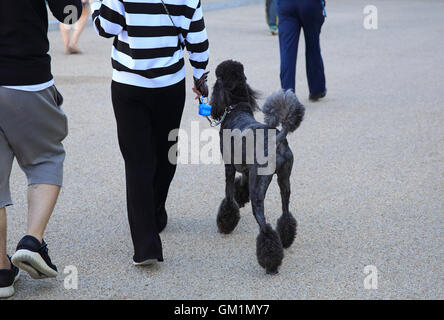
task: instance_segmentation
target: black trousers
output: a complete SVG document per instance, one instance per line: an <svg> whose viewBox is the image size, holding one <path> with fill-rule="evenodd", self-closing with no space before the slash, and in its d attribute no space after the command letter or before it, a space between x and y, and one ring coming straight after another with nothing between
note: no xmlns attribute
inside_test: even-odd
<svg viewBox="0 0 444 320"><path fill-rule="evenodd" d="M170 148L174 145L176 141L168 141L168 135L170 131L179 127L185 103L185 79L179 83L168 87L151 89L143 88L112 82L112 99L117 126L119 145L125 163L128 217L134 248L134 262L141 262L148 259L156 259L163 262L162 245L159 233L159 226L162 220L166 221L165 203L170 185L177 167L169 161L168 154Z"/></svg>

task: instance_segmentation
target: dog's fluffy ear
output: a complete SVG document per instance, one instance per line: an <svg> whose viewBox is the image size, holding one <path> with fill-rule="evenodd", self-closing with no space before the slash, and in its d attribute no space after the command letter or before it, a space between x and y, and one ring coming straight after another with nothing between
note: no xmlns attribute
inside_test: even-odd
<svg viewBox="0 0 444 320"><path fill-rule="evenodd" d="M260 110L260 109L257 103L257 100L259 96L259 93L253 89L247 84L246 84L248 96L249 102L253 113L256 111Z"/></svg>
<svg viewBox="0 0 444 320"><path fill-rule="evenodd" d="M224 113L226 108L231 104L231 96L229 90L225 89L224 85L222 81L218 79L213 87L213 91L210 103L212 107L211 112L211 117L216 120L220 120Z"/></svg>

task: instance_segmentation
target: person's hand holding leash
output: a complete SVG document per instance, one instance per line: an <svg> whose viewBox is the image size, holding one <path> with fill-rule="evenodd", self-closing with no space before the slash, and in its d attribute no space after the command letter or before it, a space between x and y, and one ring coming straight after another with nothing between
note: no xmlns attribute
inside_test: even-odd
<svg viewBox="0 0 444 320"><path fill-rule="evenodd" d="M207 72L205 72L200 79L198 79L194 77L194 84L193 91L196 95L196 100L200 99L201 95L202 96L208 97L209 92L207 82L209 71Z"/></svg>

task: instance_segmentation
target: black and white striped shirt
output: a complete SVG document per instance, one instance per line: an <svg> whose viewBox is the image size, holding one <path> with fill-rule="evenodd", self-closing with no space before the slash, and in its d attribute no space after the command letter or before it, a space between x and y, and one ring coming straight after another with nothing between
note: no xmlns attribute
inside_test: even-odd
<svg viewBox="0 0 444 320"><path fill-rule="evenodd" d="M189 59L194 71L194 76L199 79L203 74L208 63L209 55L209 45L200 0L164 0L173 21L174 26L160 0L105 0L92 4L94 26L99 35L109 38L114 37L112 52L113 80L122 83L142 87L151 88L166 87L179 82L185 78L185 68L183 51L180 43L184 43L189 54Z"/></svg>

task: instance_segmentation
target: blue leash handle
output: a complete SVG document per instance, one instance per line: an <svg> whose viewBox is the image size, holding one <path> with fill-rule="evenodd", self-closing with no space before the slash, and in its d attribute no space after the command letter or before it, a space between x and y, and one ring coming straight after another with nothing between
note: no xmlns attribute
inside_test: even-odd
<svg viewBox="0 0 444 320"><path fill-rule="evenodd" d="M211 107L208 103L208 97L203 96L200 98L199 111L199 115L209 117L211 114Z"/></svg>

